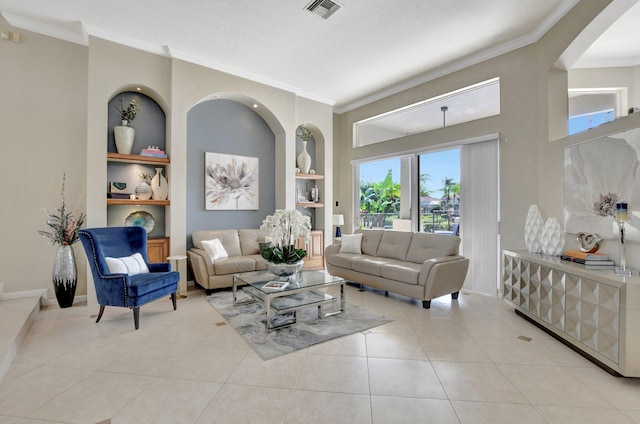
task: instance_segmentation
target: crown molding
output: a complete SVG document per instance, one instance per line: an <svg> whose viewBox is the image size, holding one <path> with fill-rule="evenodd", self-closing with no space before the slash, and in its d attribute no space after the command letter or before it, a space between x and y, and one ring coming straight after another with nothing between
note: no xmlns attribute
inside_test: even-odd
<svg viewBox="0 0 640 424"><path fill-rule="evenodd" d="M297 87L248 72L239 70L228 66L181 50L166 46L166 50L171 58L174 58L205 67L229 74L292 93L298 96L332 106L336 103L334 100L301 90Z"/></svg>
<svg viewBox="0 0 640 424"><path fill-rule="evenodd" d="M77 28L63 28L58 25L49 24L44 22L28 18L4 11L0 11L0 13L12 26L44 35L76 44L88 46L88 34L82 22L76 22L69 24L77 26Z"/></svg>

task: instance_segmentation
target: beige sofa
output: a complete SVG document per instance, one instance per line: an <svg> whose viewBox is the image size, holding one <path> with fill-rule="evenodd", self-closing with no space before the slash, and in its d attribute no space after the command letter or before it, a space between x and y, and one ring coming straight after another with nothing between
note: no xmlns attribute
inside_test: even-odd
<svg viewBox="0 0 640 424"><path fill-rule="evenodd" d="M265 241L265 236L262 231L255 229L242 229L238 230L205 230L195 231L192 235L193 247L187 252L190 266L196 283L206 289L207 294L210 294L213 290L232 286L234 273L246 272L266 269L265 261L260 255L260 248L259 243ZM202 243L205 240L219 239L229 257L212 260L211 256L206 252Z"/></svg>
<svg viewBox="0 0 640 424"><path fill-rule="evenodd" d="M359 253L340 253L342 244L334 244L327 247L325 251L326 268L329 273L343 278L347 280L413 298L422 300L424 308L428 309L432 299L449 294L456 300L465 280L470 260L458 254L460 238L456 236L383 230L356 230L355 234L362 234Z"/></svg>

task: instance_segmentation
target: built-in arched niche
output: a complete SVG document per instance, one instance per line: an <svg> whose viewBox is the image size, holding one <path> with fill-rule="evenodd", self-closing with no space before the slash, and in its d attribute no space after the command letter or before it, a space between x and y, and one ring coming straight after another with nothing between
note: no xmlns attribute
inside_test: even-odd
<svg viewBox="0 0 640 424"><path fill-rule="evenodd" d="M149 175L149 181L160 168L162 173L170 182L169 157L161 163L152 162L149 156L140 156L141 151L153 145L164 152L168 151L166 124L165 103L156 92L146 87L136 86L126 86L115 92L109 100L107 112L108 119L107 154L107 186L105 190L107 198L107 226L129 225L133 222L142 223L148 228L149 242L162 240L163 252L153 261L164 261L168 255L168 246L166 217L169 200L140 202L127 197L135 194L136 187L142 182L141 174ZM122 125L120 114L122 107L126 107L134 97L140 106L135 118L129 125L135 129L134 141L129 157L115 157L111 154L118 153L114 138L114 127ZM124 183L127 187L122 189L123 193L116 193L121 197L114 197L114 183Z"/></svg>
<svg viewBox="0 0 640 424"><path fill-rule="evenodd" d="M296 186L295 191L297 209L310 218L314 229L324 229L324 210L326 197L324 177L324 159L322 154L324 143L324 137L318 127L311 123L302 123L296 129ZM304 169L300 169L299 156L303 151L303 137L307 140L305 149L311 158L311 162L310 171L306 174Z"/></svg>
<svg viewBox="0 0 640 424"><path fill-rule="evenodd" d="M206 97L192 107L187 114L187 179L186 195L187 249L192 247L191 234L196 230L258 228L266 216L272 214L276 208L278 191L284 190L278 183L277 173L282 171L277 167L278 145L284 146L284 129L272 113L264 105L246 96L230 93L222 93ZM205 158L214 156L246 158L258 165L258 199L256 207L251 209L236 209L232 207L213 208L206 205L206 167Z"/></svg>

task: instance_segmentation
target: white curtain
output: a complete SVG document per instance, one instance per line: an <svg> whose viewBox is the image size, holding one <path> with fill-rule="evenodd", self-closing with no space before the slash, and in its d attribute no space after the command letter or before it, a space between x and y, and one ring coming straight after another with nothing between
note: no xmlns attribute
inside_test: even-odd
<svg viewBox="0 0 640 424"><path fill-rule="evenodd" d="M460 210L461 220L462 254L470 259L470 265L464 287L470 290L496 295L499 287L499 260L500 256L499 233L499 144L498 139L473 143L463 145L461 149L461 199Z"/></svg>

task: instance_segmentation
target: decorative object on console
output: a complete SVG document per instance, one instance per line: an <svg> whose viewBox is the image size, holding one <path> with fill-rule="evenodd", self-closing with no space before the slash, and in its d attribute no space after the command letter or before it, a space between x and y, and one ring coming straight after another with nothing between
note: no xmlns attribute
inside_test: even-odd
<svg viewBox="0 0 640 424"><path fill-rule="evenodd" d="M120 115L120 117L123 125L114 127L114 137L116 146L118 153L125 154L131 154L131 152L135 135L135 129L129 126L135 118L139 110L139 106L136 97L132 98L126 108L124 105L124 93L122 93L120 100L120 106L116 107Z"/></svg>
<svg viewBox="0 0 640 424"><path fill-rule="evenodd" d="M334 214L333 217L333 225L336 226L336 230L335 237L337 238L341 238L341 230L340 226L344 225L344 215L342 214Z"/></svg>
<svg viewBox="0 0 640 424"><path fill-rule="evenodd" d="M152 200L166 200L168 197L168 182L166 178L162 174L163 170L162 166L155 169L156 173L152 179L150 184L152 191Z"/></svg>
<svg viewBox="0 0 640 424"><path fill-rule="evenodd" d="M298 154L297 159L297 164L300 169L301 173L308 174L310 170L311 166L311 157L307 151L307 143L310 139L311 135L310 131L303 127L299 127L299 132L298 137L300 138L302 145L302 151Z"/></svg>
<svg viewBox="0 0 640 424"><path fill-rule="evenodd" d="M296 209L287 210L279 209L272 215L268 216L263 222L260 228L272 242L272 245L261 250L260 254L267 262L267 266L270 271L279 276L286 276L291 275L297 272L301 269L303 264L302 260L307 254L306 250L296 248L295 244L297 240L303 237L307 242L310 237L311 225L309 217L304 215ZM290 267L276 266L280 264L295 265Z"/></svg>
<svg viewBox="0 0 640 424"><path fill-rule="evenodd" d="M603 239L596 234L587 233L583 232L579 232L576 237L576 242L579 248L582 252L589 253L593 253L597 252Z"/></svg>
<svg viewBox="0 0 640 424"><path fill-rule="evenodd" d="M310 175L315 175L316 173L315 169L310 169L309 172Z"/></svg>
<svg viewBox="0 0 640 424"><path fill-rule="evenodd" d="M547 220L542 228L540 235L540 240L542 251L545 255L557 256L562 253L564 245L564 240L563 233L557 218L549 218Z"/></svg>
<svg viewBox="0 0 640 424"><path fill-rule="evenodd" d="M77 272L74 254L72 246L79 240L78 233L79 228L84 224L85 217L85 213L80 213L77 219L74 217L80 202L78 202L75 210L69 213L66 207L65 188L66 174L63 174L61 193L62 205L56 209L54 213L44 210L48 217L46 222L51 231L45 231L39 230L38 233L50 239L51 243L58 246L54 260L52 276L56 297L60 307L64 308L72 306L75 294L77 282Z"/></svg>
<svg viewBox="0 0 640 424"><path fill-rule="evenodd" d="M155 225L155 218L149 213L145 211L135 211L128 215L125 220L125 226L138 226L144 228L148 234L152 231Z"/></svg>
<svg viewBox="0 0 640 424"><path fill-rule="evenodd" d="M637 151L640 140L640 127L583 142L566 148L564 154L564 185L563 190L564 202L565 232L575 234L586 229L591 233L596 233L605 239L617 238L618 229L610 217L615 217L615 204L624 201L631 206L625 226L625 239L639 241L640 237L640 214L636 208L640 207L640 183L637 178L640 166Z"/></svg>
<svg viewBox="0 0 640 424"><path fill-rule="evenodd" d="M208 152L205 155L205 210L259 210L259 158Z"/></svg>
<svg viewBox="0 0 640 424"><path fill-rule="evenodd" d="M619 230L619 267L615 268L615 273L624 275L631 276L632 274L630 270L626 265L625 236L625 226L628 221L628 214L627 203L620 202L615 204L616 210L615 217L615 221L617 222Z"/></svg>
<svg viewBox="0 0 640 424"><path fill-rule="evenodd" d="M151 186L149 185L150 175L144 172L139 172L139 176L143 181L137 186L135 190L136 198L139 200L147 200L151 199L153 192Z"/></svg>
<svg viewBox="0 0 640 424"><path fill-rule="evenodd" d="M524 233L527 250L531 253L538 253L542 250L541 247L540 235L543 225L543 221L538 205L530 205L525 223Z"/></svg>

